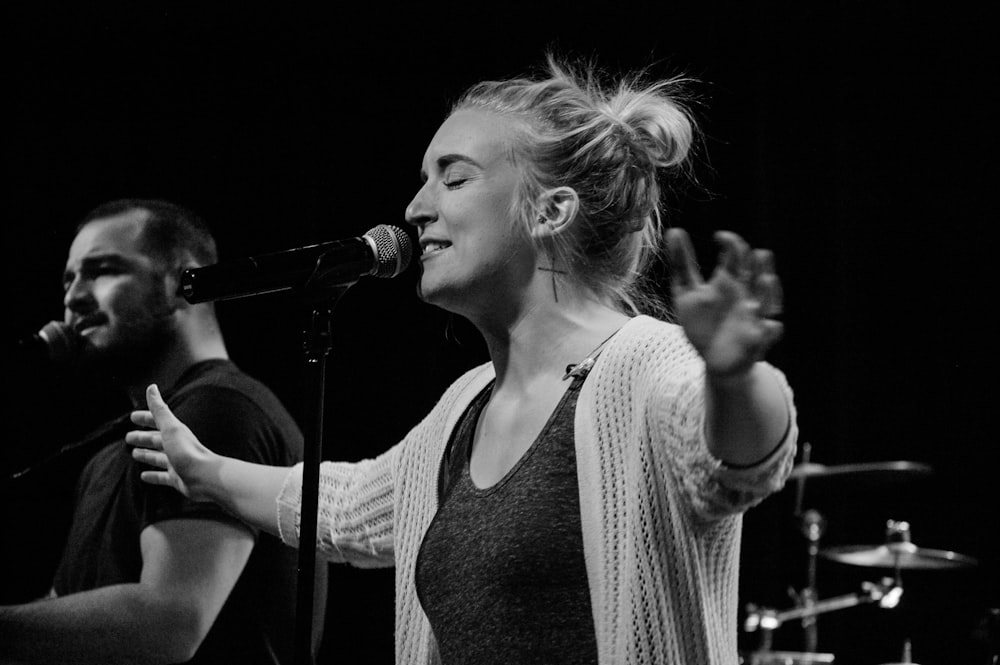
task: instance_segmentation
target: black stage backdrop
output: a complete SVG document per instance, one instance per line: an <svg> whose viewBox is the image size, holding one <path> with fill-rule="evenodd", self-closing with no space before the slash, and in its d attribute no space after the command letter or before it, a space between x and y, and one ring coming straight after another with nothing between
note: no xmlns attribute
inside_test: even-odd
<svg viewBox="0 0 1000 665"><path fill-rule="evenodd" d="M896 1L782 7L764 3L613 3L578 5L459 4L413 9L377 5L322 12L207 6L195 10L145 3L142 10L56 9L54 5L7 9L4 265L6 353L3 460L6 471L40 458L122 406L105 385L22 363L13 341L61 314L60 275L75 222L94 205L117 197L162 197L190 206L214 223L225 260L360 234L377 223L403 224L403 209L416 189L422 151L454 98L473 81L520 74L542 63L544 49L595 60L610 72L648 66L655 77L682 71L698 79L704 144L696 171L703 187L674 202L671 222L691 230L705 265L713 262L712 231L726 227L775 250L786 291L786 337L771 355L796 388L802 442L812 444L812 461L833 465L899 460L927 463L935 471L927 478L886 476L873 486L853 479L808 482L802 503L828 520L823 546L879 544L888 519L908 520L917 545L975 556L981 566L960 572L904 572L906 593L899 609L851 608L820 617L818 650L859 665L899 660L904 639L912 638L914 661L925 663L983 662L984 616L998 605L995 478L995 335L991 333L996 282L986 192L994 190L992 99L985 11ZM414 268L395 281L364 280L349 291L336 310L327 407L326 458L357 460L385 450L419 420L454 376L486 357L473 329L459 321L447 336L448 316L416 300ZM19 602L44 593L64 527L64 488L74 464L26 483L4 485L2 603ZM274 387L296 416L303 419L302 308L288 296L271 295L219 304L232 355L239 364ZM392 573L335 566L322 662L383 663L392 661ZM740 602L786 609L805 580L806 546L794 519L792 486L747 514ZM852 593L887 572L821 560L817 572L820 598ZM790 623L775 633L775 648L803 650L802 627ZM741 647L753 650L758 637L741 632Z"/></svg>

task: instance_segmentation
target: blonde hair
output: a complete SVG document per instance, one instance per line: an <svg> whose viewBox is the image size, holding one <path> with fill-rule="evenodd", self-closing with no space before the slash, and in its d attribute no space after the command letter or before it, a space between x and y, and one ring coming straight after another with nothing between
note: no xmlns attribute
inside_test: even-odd
<svg viewBox="0 0 1000 665"><path fill-rule="evenodd" d="M570 186L580 198L577 216L568 233L561 234L547 250L556 266L598 297L629 313L648 312L663 314L662 302L642 279L652 259L661 254L663 243L663 206L660 181L665 177L690 175L686 164L698 129L682 101L687 80L678 77L645 84L640 73L604 86L592 64L576 69L548 55L546 78L522 78L477 83L466 91L451 110L478 109L515 119L515 137L511 158L522 167L523 176L514 203L513 216L529 226L547 211L539 209L541 193L550 188Z"/></svg>

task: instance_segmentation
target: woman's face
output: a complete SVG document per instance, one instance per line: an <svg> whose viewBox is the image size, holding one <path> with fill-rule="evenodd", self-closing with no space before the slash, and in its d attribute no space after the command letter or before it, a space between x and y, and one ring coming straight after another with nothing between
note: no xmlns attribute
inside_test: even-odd
<svg viewBox="0 0 1000 665"><path fill-rule="evenodd" d="M419 287L419 294L425 301L467 316L483 308L500 305L504 299L515 298L523 292L535 271L535 250L523 226L511 215L520 174L512 159L513 128L510 119L478 110L458 110L442 124L426 149L421 170L422 186L406 209L406 220L418 228L422 272Z"/></svg>

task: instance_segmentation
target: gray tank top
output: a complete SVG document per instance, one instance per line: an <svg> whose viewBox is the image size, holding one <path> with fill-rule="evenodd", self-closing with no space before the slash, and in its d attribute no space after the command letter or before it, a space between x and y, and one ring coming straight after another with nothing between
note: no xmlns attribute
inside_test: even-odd
<svg viewBox="0 0 1000 665"><path fill-rule="evenodd" d="M443 665L596 664L596 640L583 552L573 427L574 412L583 377L577 376L534 442L511 470L496 484L483 490L471 483L469 460L477 421L491 394L492 384L472 402L458 424L443 463L440 507L424 538L416 564L416 591L434 632Z"/></svg>

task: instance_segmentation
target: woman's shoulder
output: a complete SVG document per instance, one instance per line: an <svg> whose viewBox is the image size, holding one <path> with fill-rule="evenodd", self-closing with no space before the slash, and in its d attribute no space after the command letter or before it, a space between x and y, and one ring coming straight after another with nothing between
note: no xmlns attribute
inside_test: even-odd
<svg viewBox="0 0 1000 665"><path fill-rule="evenodd" d="M434 422L443 419L448 419L450 415L466 406L495 376L492 363L488 362L469 369L453 381L445 390L424 421Z"/></svg>
<svg viewBox="0 0 1000 665"><path fill-rule="evenodd" d="M622 332L633 335L650 334L674 334L682 330L679 325L674 323L647 315L638 315L632 318L622 327Z"/></svg>
<svg viewBox="0 0 1000 665"><path fill-rule="evenodd" d="M475 394L484 387L490 381L496 376L491 362L486 362L468 370L458 377L445 391L445 395L454 394L462 394L471 391Z"/></svg>
<svg viewBox="0 0 1000 665"><path fill-rule="evenodd" d="M677 324L644 315L640 315L629 320L609 344L608 348L628 349L655 348L660 347L685 349L690 345L682 328Z"/></svg>
<svg viewBox="0 0 1000 665"><path fill-rule="evenodd" d="M594 368L599 383L611 382L620 388L634 390L659 384L663 378L682 380L691 375L696 375L701 369L700 357L688 340L683 330L679 325L647 316L637 316L628 321L604 349Z"/></svg>
<svg viewBox="0 0 1000 665"><path fill-rule="evenodd" d="M403 441L400 452L404 459L413 459L413 454L418 459L430 453L431 458L438 459L438 453L443 450L449 434L453 429L465 407L494 377L493 367L491 363L484 363L465 372L453 381L439 398L433 407L409 433Z"/></svg>

